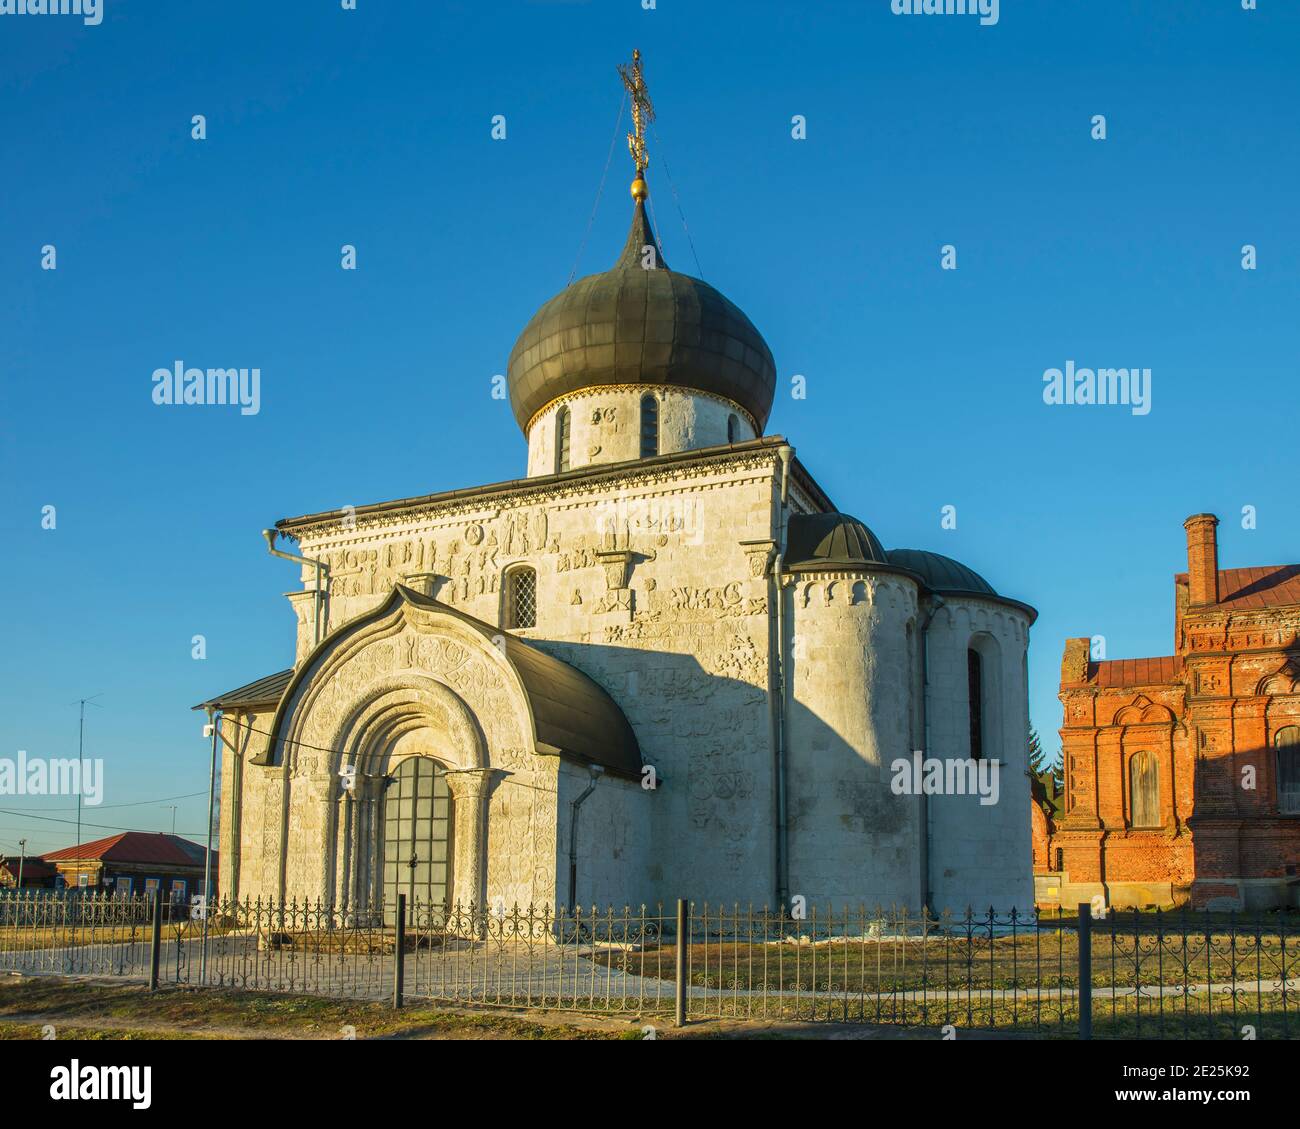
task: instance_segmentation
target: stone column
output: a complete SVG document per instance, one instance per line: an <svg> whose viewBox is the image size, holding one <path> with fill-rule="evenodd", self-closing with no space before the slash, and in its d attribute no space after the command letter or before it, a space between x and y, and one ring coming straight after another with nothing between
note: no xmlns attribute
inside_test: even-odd
<svg viewBox="0 0 1300 1129"><path fill-rule="evenodd" d="M447 770L446 779L453 796L454 829L453 834L453 901L460 903L462 909L468 909L471 905L481 910L486 901L488 812L488 799L492 783L500 774L498 770L488 768Z"/></svg>

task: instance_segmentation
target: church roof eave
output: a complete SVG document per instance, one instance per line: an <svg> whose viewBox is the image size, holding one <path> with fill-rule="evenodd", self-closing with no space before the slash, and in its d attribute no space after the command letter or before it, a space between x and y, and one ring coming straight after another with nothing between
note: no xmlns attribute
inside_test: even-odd
<svg viewBox="0 0 1300 1129"><path fill-rule="evenodd" d="M534 497L543 497L568 484L595 486L632 475L653 474L666 468L704 466L767 450L774 453L788 442L783 435L770 435L739 443L670 453L651 457L577 468L554 474L519 478L475 487L461 488L352 507L347 511L333 510L280 519L274 526L284 536L299 542L303 534L348 521L424 511L458 503L483 502L499 503L515 497L525 504ZM791 477L821 510L835 510L834 503L796 456L791 461Z"/></svg>

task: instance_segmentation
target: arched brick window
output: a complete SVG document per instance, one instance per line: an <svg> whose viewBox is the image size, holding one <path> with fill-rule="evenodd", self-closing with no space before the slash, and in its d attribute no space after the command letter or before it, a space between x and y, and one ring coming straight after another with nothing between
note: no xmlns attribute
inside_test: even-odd
<svg viewBox="0 0 1300 1129"><path fill-rule="evenodd" d="M1300 726L1292 725L1278 730L1274 738L1277 760L1278 811L1287 814L1300 814Z"/></svg>
<svg viewBox="0 0 1300 1129"><path fill-rule="evenodd" d="M659 452L659 425L658 404L656 398L652 395L644 395L641 401L641 457L646 458L656 456Z"/></svg>
<svg viewBox="0 0 1300 1129"><path fill-rule="evenodd" d="M1159 798L1159 773L1155 755L1147 750L1133 754L1129 766L1130 800L1130 824L1135 828L1155 828L1161 825Z"/></svg>
<svg viewBox="0 0 1300 1129"><path fill-rule="evenodd" d="M520 567L511 570L506 577L506 626L510 628L531 628L536 626L537 600L537 579L535 570L529 567Z"/></svg>

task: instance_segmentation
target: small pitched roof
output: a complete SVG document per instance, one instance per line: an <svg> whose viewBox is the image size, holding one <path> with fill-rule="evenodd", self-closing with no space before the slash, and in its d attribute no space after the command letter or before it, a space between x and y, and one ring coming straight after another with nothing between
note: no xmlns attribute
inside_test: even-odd
<svg viewBox="0 0 1300 1129"><path fill-rule="evenodd" d="M1300 564L1279 565L1218 570L1219 601L1215 607L1230 610L1245 610L1300 605ZM1188 574L1183 572L1175 575L1176 584L1184 586L1188 585Z"/></svg>
<svg viewBox="0 0 1300 1129"><path fill-rule="evenodd" d="M45 853L39 857L47 863L95 860L117 863L135 863L170 866L191 866L203 864L205 848L182 838L162 833L128 831L101 839Z"/></svg>
<svg viewBox="0 0 1300 1129"><path fill-rule="evenodd" d="M278 702L293 675L293 668L266 676L248 684L226 692L193 707L195 710L208 708L219 709L257 705L274 705Z"/></svg>
<svg viewBox="0 0 1300 1129"><path fill-rule="evenodd" d="M1158 657L1099 661L1089 663L1087 680L1100 688L1121 688L1169 684L1175 682L1181 674L1183 663L1179 655Z"/></svg>

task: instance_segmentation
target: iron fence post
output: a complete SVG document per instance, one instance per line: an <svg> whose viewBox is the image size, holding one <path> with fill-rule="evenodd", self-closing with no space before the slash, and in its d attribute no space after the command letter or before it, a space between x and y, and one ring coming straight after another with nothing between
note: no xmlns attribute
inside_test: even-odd
<svg viewBox="0 0 1300 1129"><path fill-rule="evenodd" d="M686 900L678 898L677 903L675 970L675 1025L679 1027L685 1026L687 1021L687 962L686 957L689 940L688 913Z"/></svg>
<svg viewBox="0 0 1300 1129"><path fill-rule="evenodd" d="M153 898L151 931L149 988L150 992L157 991L159 976L162 923L162 892L161 884L155 889Z"/></svg>
<svg viewBox="0 0 1300 1129"><path fill-rule="evenodd" d="M1078 965L1079 1039L1090 1040L1092 1032L1092 1015L1091 904L1086 902L1078 904Z"/></svg>
<svg viewBox="0 0 1300 1129"><path fill-rule="evenodd" d="M406 895L400 892L397 897L395 932L395 958L393 1000L393 1009L399 1009L403 1007Z"/></svg>

